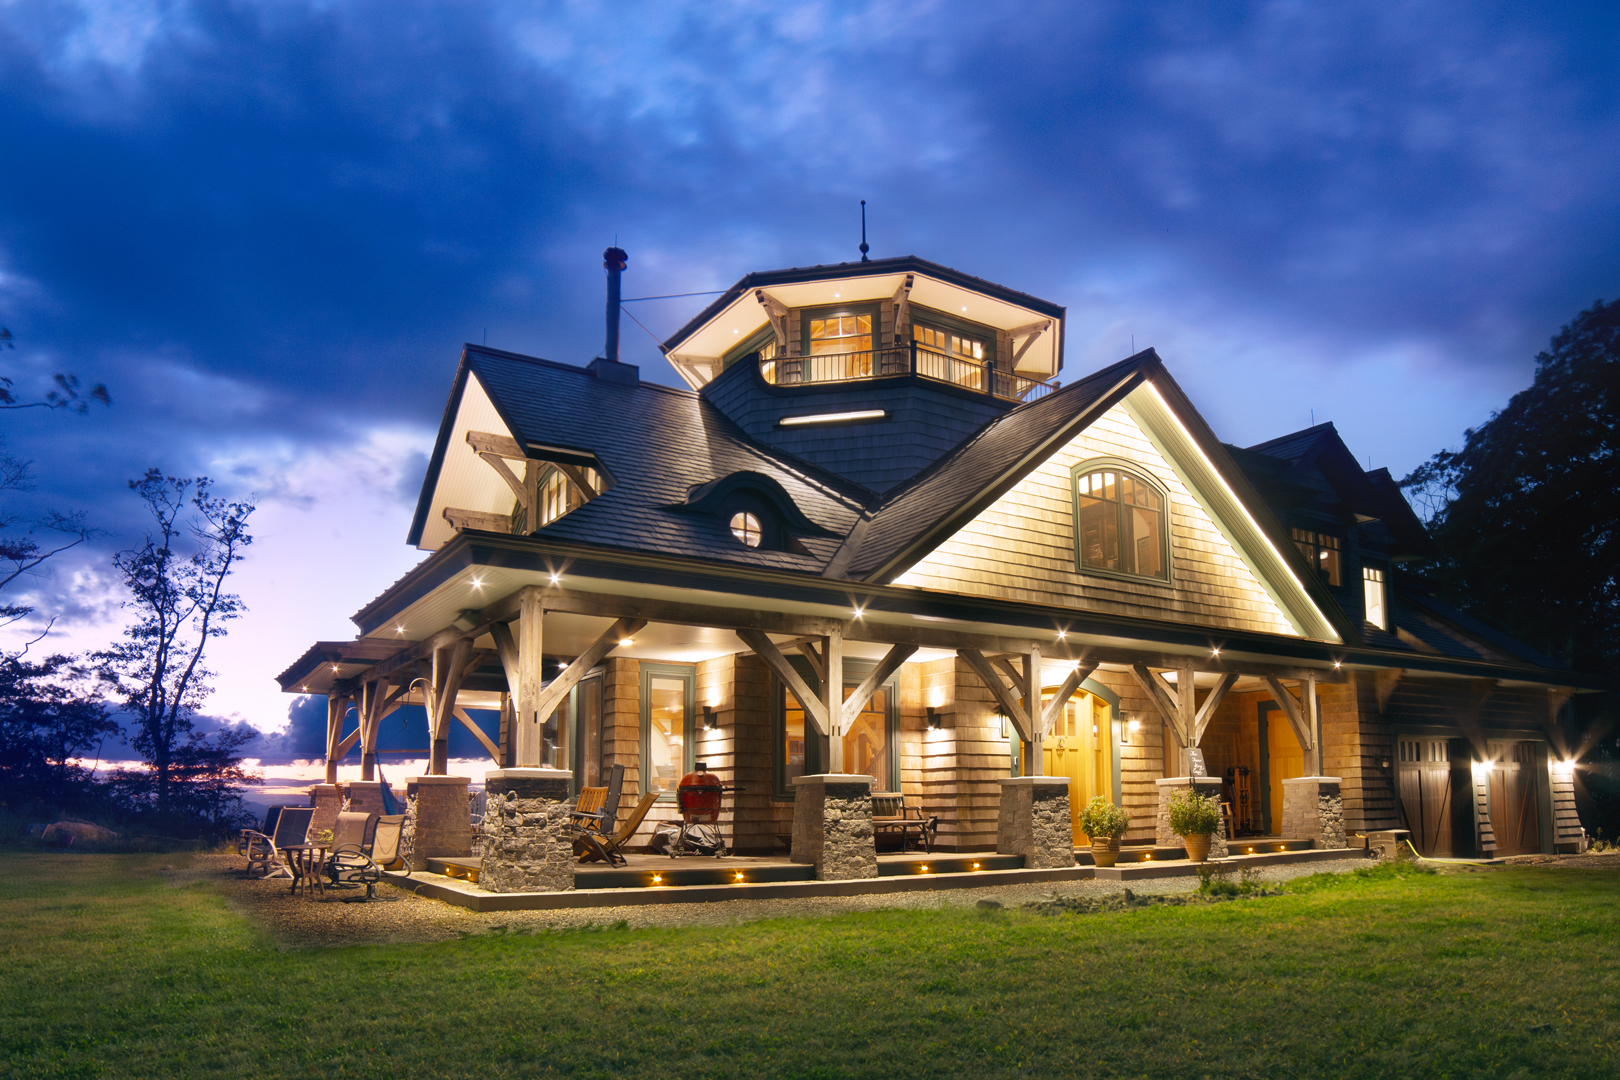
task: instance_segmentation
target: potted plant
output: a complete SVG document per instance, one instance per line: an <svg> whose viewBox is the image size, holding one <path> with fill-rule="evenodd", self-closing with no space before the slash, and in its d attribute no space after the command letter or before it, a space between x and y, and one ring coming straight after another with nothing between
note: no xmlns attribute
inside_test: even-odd
<svg viewBox="0 0 1620 1080"><path fill-rule="evenodd" d="M1119 851L1119 840L1127 830L1130 817L1129 813L1100 796L1093 796L1080 816L1080 829L1090 837L1092 854L1095 864L1100 867L1110 867L1116 865Z"/></svg>
<svg viewBox="0 0 1620 1080"><path fill-rule="evenodd" d="M1200 794L1194 787L1172 793L1169 804L1169 822L1172 832L1183 838L1188 859L1194 862L1203 862L1208 859L1211 837L1219 826L1219 809L1214 798Z"/></svg>

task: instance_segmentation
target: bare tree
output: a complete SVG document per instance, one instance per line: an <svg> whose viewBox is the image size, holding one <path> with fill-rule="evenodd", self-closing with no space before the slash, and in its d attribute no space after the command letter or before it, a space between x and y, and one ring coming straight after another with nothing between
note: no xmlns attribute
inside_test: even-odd
<svg viewBox="0 0 1620 1080"><path fill-rule="evenodd" d="M184 763L204 755L210 740L193 732L195 715L211 689L203 657L209 641L227 634L227 624L246 610L238 596L225 590L226 582L252 541L246 525L255 505L250 501L234 502L212 496L209 478L170 478L153 468L130 485L146 505L155 526L140 546L119 553L113 560L131 597L124 605L138 613L120 643L95 654L102 678L114 687L135 720L133 744L150 765L150 804L162 817L175 808L174 783L185 783L190 774Z"/></svg>

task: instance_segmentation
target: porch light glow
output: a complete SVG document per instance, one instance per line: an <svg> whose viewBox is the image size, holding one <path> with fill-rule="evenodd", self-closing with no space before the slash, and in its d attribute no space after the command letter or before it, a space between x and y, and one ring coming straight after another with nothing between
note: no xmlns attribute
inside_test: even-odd
<svg viewBox="0 0 1620 1080"><path fill-rule="evenodd" d="M628 647L634 644L633 638L625 637L618 640L618 645L622 647Z"/></svg>
<svg viewBox="0 0 1620 1080"><path fill-rule="evenodd" d="M1220 649L1217 647L1212 650L1212 657L1218 657L1220 654Z"/></svg>
<svg viewBox="0 0 1620 1080"><path fill-rule="evenodd" d="M1143 858L1144 861L1150 861L1152 857L1151 851L1147 853L1144 853Z"/></svg>
<svg viewBox="0 0 1620 1080"><path fill-rule="evenodd" d="M481 578L473 577L470 582L473 588L480 589L484 586Z"/></svg>
<svg viewBox="0 0 1620 1080"><path fill-rule="evenodd" d="M1135 735L1140 729L1140 721L1136 719L1131 719L1127 724L1127 730L1131 735Z"/></svg>
<svg viewBox="0 0 1620 1080"><path fill-rule="evenodd" d="M920 867L920 873L928 873L928 868L926 864L922 864Z"/></svg>
<svg viewBox="0 0 1620 1080"><path fill-rule="evenodd" d="M1058 641L1062 641L1066 640L1066 631L1060 629L1057 633L1056 637Z"/></svg>
<svg viewBox="0 0 1620 1080"><path fill-rule="evenodd" d="M1555 774L1567 777L1572 777L1575 767L1575 760L1569 760L1557 761L1553 763L1553 770Z"/></svg>
<svg viewBox="0 0 1620 1080"><path fill-rule="evenodd" d="M976 871L980 870L980 863L975 861L972 865L972 869Z"/></svg>
<svg viewBox="0 0 1620 1080"><path fill-rule="evenodd" d="M869 409L784 417L777 421L779 427L791 427L830 423L850 422L859 420L882 419L887 416L887 409Z"/></svg>
<svg viewBox="0 0 1620 1080"><path fill-rule="evenodd" d="M1341 668L1341 661L1335 659L1333 666L1336 670L1337 669Z"/></svg>
<svg viewBox="0 0 1620 1080"><path fill-rule="evenodd" d="M555 585L560 583L560 575L556 573L552 573L550 576L550 583Z"/></svg>
<svg viewBox="0 0 1620 1080"><path fill-rule="evenodd" d="M744 876L743 872L739 871L734 874L734 880L738 882L742 882L744 880Z"/></svg>
<svg viewBox="0 0 1620 1080"><path fill-rule="evenodd" d="M853 617L860 620L863 616L863 609L859 607L855 607L853 610Z"/></svg>
<svg viewBox="0 0 1620 1080"><path fill-rule="evenodd" d="M656 885L661 884L661 874L655 873L652 878L653 883Z"/></svg>
<svg viewBox="0 0 1620 1080"><path fill-rule="evenodd" d="M405 632L405 628L402 626L396 626L396 632L402 634Z"/></svg>

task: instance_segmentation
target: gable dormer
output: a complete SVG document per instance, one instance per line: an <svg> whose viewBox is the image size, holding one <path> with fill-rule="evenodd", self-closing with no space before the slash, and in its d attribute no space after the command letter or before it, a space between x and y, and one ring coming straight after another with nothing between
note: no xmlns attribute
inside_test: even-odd
<svg viewBox="0 0 1620 1080"><path fill-rule="evenodd" d="M916 474L998 415L1050 393L1062 364L1064 308L914 257L751 274L739 281L664 344L665 355L684 379L753 437L882 493Z"/></svg>

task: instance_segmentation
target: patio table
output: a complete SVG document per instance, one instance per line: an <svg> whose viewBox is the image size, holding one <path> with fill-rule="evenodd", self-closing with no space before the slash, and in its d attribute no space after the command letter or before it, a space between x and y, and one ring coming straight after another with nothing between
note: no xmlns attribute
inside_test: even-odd
<svg viewBox="0 0 1620 1080"><path fill-rule="evenodd" d="M304 885L305 895L309 895L312 889L324 896L324 885L320 878L320 868L325 863L329 845L319 844L303 844L282 849L284 854L288 855L294 879L289 891L296 894L300 885Z"/></svg>

